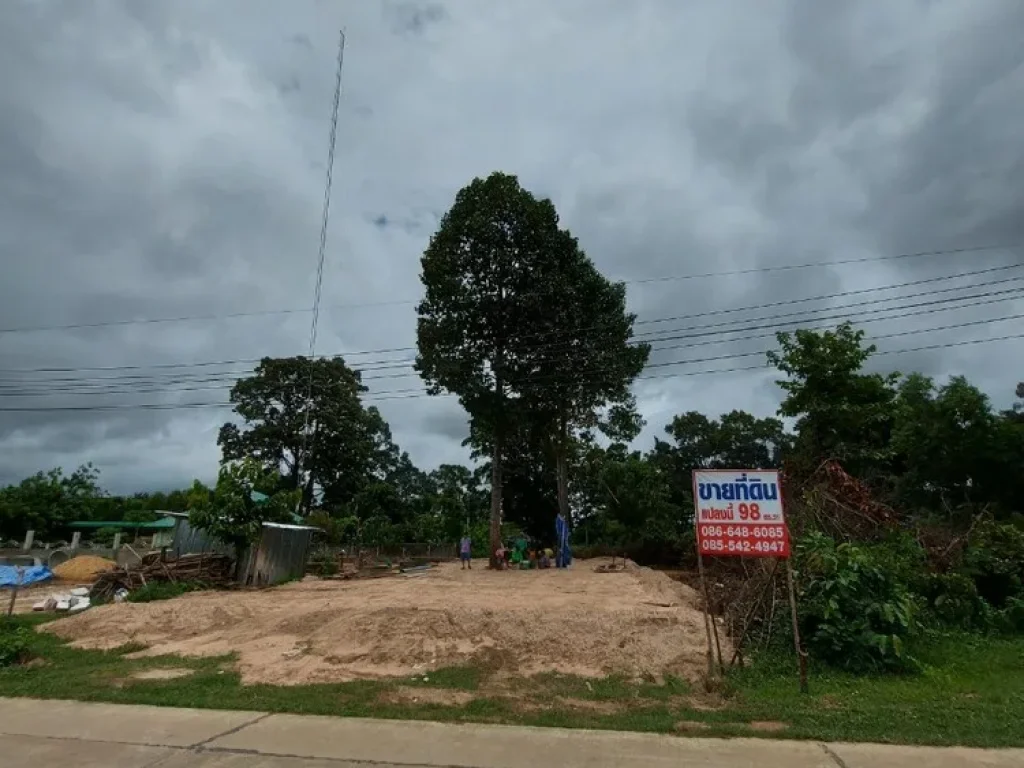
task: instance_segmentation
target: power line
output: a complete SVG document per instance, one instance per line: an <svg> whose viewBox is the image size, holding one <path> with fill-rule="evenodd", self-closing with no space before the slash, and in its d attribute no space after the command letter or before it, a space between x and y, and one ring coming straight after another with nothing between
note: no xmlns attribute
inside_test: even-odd
<svg viewBox="0 0 1024 768"><path fill-rule="evenodd" d="M749 274L806 269L827 266L841 266L877 262L920 258L928 256L949 255L1007 249L1016 247L1020 244L993 245L931 251L926 251L879 256L855 258L823 262L771 266L697 274L659 277L628 281L635 284L729 276L736 276Z"/></svg>
<svg viewBox="0 0 1024 768"><path fill-rule="evenodd" d="M770 266L702 273L690 273L616 281L631 285L638 285L765 273L841 266L938 256L1012 249L1020 246L1019 242L1003 245L992 245L936 250L839 260ZM312 312L311 308L285 308L228 313L186 315L148 318L139 318L51 325L21 326L0 328L0 335L68 330L82 330L111 327L119 327L143 324L156 324L301 314ZM417 304L417 299L326 305L332 308L362 308Z"/></svg>
<svg viewBox="0 0 1024 768"><path fill-rule="evenodd" d="M1014 264L935 277L888 285L833 293L765 303L761 304L711 310L703 312L635 321L634 325L644 325L726 314L841 298L909 287L1003 271L1021 269L1024 264ZM937 292L945 292L1015 281L1023 278L1018 277L992 282L950 287ZM906 297L896 296L888 299L878 299L877 302L894 300ZM932 292L926 292L918 295L926 295ZM824 309L835 309L834 306Z"/></svg>
<svg viewBox="0 0 1024 768"><path fill-rule="evenodd" d="M92 384L85 388L80 388L72 384L61 387L51 387L45 390L18 390L17 385L6 384L7 389L0 391L2 395L14 397L62 395L98 395L151 393L230 389L237 380L226 381L217 379L210 379L207 386L176 387L175 384L202 384L202 381L188 382L167 382L169 388L157 388L161 382L153 382L140 385L129 382L122 383L114 379L111 385ZM885 339L952 330L1015 320L1024 319L1024 312L1001 317L895 332L868 337L866 341L873 342ZM677 361L665 364L648 364L645 368L701 362L762 354L766 354L767 349L755 352L730 354L704 359ZM654 351L665 351L671 349L684 349L726 343L718 340L713 340L658 348ZM413 373L394 376L382 376L366 377L363 381L409 377L419 375ZM767 333L747 337L743 340L773 338L775 333ZM828 330L835 326L821 326L805 330L820 331ZM377 394L371 391L370 396Z"/></svg>
<svg viewBox="0 0 1024 768"><path fill-rule="evenodd" d="M1018 269L1024 265L1011 265L964 272L919 280L769 303L711 310L707 312L656 318L636 321L635 325L660 323L700 317L761 309L807 302L839 298L975 276L1010 269ZM167 370L257 364L264 358L242 358L184 363L162 363L104 366L47 367L5 369L1 373L59 373ZM319 356L324 358L337 357L351 358L361 356L417 351L415 347L394 347L365 350L350 350ZM362 370L374 370L386 367L406 367L414 361L407 359L374 361L356 365ZM991 281L942 289L933 293L964 290L998 284L1004 281ZM645 335L676 332L689 329L666 329L661 331L641 332ZM874 301L874 303L900 300L910 296L895 296ZM826 307L792 314L829 311L836 308ZM720 324L725 325L750 321L746 319ZM1005 282L1014 281L1021 278L1007 278ZM928 291L914 296L930 295ZM543 335L554 335L558 331L554 331ZM869 302L860 302L861 306Z"/></svg>
<svg viewBox="0 0 1024 768"><path fill-rule="evenodd" d="M659 338L639 340L633 343L651 343L653 351L661 351L735 342L742 339L720 338L725 335L743 333L748 338L764 338L773 336L776 331L785 326L807 327L808 323L854 320L859 324L882 322L997 303L1019 298L1022 288L1008 291L987 292L973 295L829 316L772 322L779 318L784 318L796 313L752 318L756 321L767 320L768 324L706 330L717 326L734 325L741 321L693 326L666 330L661 333L681 332ZM237 377L252 374L247 369L206 373L172 372L168 374L127 374L97 377L61 377L0 379L0 394L26 385L48 386L56 392L73 385L83 389L117 385L139 387L181 384L203 384L235 381ZM410 368L413 360L378 366L356 366L360 372L398 370ZM414 372L401 373L382 373L362 377L363 381L391 378L405 378L419 375ZM980 323L999 322L1003 317L943 326L944 329L967 327ZM993 296L1001 297L955 305L949 302ZM684 344L665 345L664 341L687 340ZM750 332L766 329L771 332L751 336ZM816 326L807 330L823 330L831 326ZM540 349L557 345L536 345ZM927 332L931 329L924 330L904 333ZM1010 315L1008 319L1016 319L1018 315ZM705 341L689 341L703 337ZM860 317L881 314L885 316ZM916 311L905 310L918 307Z"/></svg>
<svg viewBox="0 0 1024 768"><path fill-rule="evenodd" d="M214 408L227 409L232 407L231 403L224 402L166 403L120 404L81 406L13 407L0 407L0 412L75 412L137 410L167 410L201 408ZM905 349L875 352L874 355L884 355L901 354L989 343L1024 338L1024 334L1014 334L1005 336L930 345ZM766 371L767 365L753 365L736 367L638 376L638 380L662 378L676 378L719 374L758 370ZM373 396L364 397L362 401L371 403L396 399L408 399L414 397L436 397L424 391L404 390L378 392Z"/></svg>
<svg viewBox="0 0 1024 768"><path fill-rule="evenodd" d="M895 332L871 337L866 341L873 342L885 339L941 331L1024 318L1024 313L991 320L983 320L922 329ZM673 367L763 355L773 350L764 349L754 351L648 364L644 369ZM872 355L883 355L922 351L1021 338L1024 334L1014 334L987 339L952 342L900 350L876 351ZM168 393L230 388L226 385L218 387L185 387L167 390L154 390L148 389L102 392L49 392L44 394L72 396L79 395L95 395ZM379 399L394 399L388 396L409 393L418 393L427 397L426 391L422 387L403 390L389 390L365 393L364 400L373 403ZM521 382L525 386L549 386L566 377L559 375L544 375ZM764 365L699 372L686 372L674 375L701 375L708 373L763 369ZM577 375L592 376L603 372L608 369L581 370ZM641 374L637 379L664 378L662 375ZM19 393L11 396L41 396L33 393Z"/></svg>

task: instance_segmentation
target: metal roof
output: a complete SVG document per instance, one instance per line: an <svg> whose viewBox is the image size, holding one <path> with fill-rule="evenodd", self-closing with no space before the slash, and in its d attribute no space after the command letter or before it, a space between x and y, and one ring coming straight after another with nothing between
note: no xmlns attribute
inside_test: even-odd
<svg viewBox="0 0 1024 768"><path fill-rule="evenodd" d="M111 528L126 528L136 530L158 530L173 529L176 523L174 519L170 517L165 517L154 521L144 522L124 521L126 520L114 521L76 521L69 524L70 528L90 529Z"/></svg>
<svg viewBox="0 0 1024 768"><path fill-rule="evenodd" d="M292 530L304 530L321 531L322 529L313 526L268 522L263 522L262 527Z"/></svg>

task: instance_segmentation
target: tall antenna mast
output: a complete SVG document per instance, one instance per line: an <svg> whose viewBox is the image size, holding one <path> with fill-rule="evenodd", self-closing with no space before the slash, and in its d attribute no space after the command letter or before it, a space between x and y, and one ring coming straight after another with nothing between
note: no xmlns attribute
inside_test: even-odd
<svg viewBox="0 0 1024 768"><path fill-rule="evenodd" d="M311 412L313 407L314 373L315 355L325 256L330 210L330 205L339 107L341 91L341 82L346 38L344 30L340 30L335 85L330 123L329 142L323 203L314 297L308 349L308 358L310 370L307 399L303 429L302 447L300 453L296 458L296 476L301 485L300 508L305 494L305 483L302 477L301 465L306 456L309 437Z"/></svg>

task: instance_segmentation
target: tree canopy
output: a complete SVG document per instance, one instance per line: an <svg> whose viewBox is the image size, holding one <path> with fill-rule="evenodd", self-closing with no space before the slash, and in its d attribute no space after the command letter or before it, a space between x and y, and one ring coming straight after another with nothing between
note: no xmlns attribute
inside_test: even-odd
<svg viewBox="0 0 1024 768"><path fill-rule="evenodd" d="M397 458L389 428L376 408L364 406L360 397L366 390L357 371L350 369L340 357L311 360L303 357L263 359L251 376L240 379L231 389L230 399L242 421L241 426L231 421L221 428L218 439L225 462L251 457L267 471L279 474L282 489L302 489L301 507L308 512L318 494L326 504L348 504L375 477L380 478Z"/></svg>
<svg viewBox="0 0 1024 768"><path fill-rule="evenodd" d="M416 368L434 394L446 391L457 395L477 429L490 435L491 444L492 489L490 539L492 558L500 540L503 444L515 411L525 414L518 401L524 396L524 384L540 365L545 353L538 341L549 328L543 300L549 295L541 288L554 272L565 244L551 200L539 200L521 187L515 176L496 172L485 179L478 178L459 191L450 210L443 217L422 258L422 279L426 294L418 307Z"/></svg>

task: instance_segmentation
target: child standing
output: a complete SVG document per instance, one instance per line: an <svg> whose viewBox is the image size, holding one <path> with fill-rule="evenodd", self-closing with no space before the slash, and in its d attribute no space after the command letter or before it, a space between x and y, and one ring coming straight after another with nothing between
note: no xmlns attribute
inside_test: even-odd
<svg viewBox="0 0 1024 768"><path fill-rule="evenodd" d="M463 571L467 568L471 569L471 540L469 536L465 534L460 541L460 558Z"/></svg>

